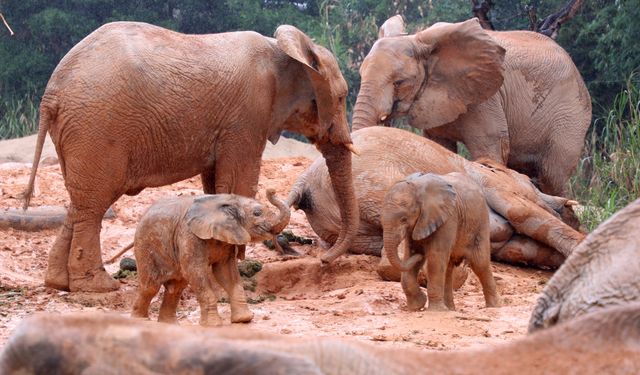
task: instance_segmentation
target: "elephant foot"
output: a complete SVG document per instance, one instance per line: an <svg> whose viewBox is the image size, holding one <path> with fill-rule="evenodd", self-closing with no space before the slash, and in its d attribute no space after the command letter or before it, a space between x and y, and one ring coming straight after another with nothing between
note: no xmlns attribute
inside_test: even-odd
<svg viewBox="0 0 640 375"><path fill-rule="evenodd" d="M49 267L45 275L44 284L46 287L55 289L63 291L70 291L68 273L66 269L62 270L58 269L52 269L52 267Z"/></svg>
<svg viewBox="0 0 640 375"><path fill-rule="evenodd" d="M449 310L445 304L441 301L437 302L432 302L430 300L427 309L429 311L449 311Z"/></svg>
<svg viewBox="0 0 640 375"><path fill-rule="evenodd" d="M120 283L107 274L103 267L98 269L91 270L81 277L70 276L69 289L72 292L95 292L102 293L114 291L119 289Z"/></svg>
<svg viewBox="0 0 640 375"><path fill-rule="evenodd" d="M488 308L492 308L501 307L502 304L499 297L490 297L486 298L486 307Z"/></svg>
<svg viewBox="0 0 640 375"><path fill-rule="evenodd" d="M201 317L199 324L202 326L211 327L218 327L223 325L223 322L220 316L216 314L216 315L207 316Z"/></svg>
<svg viewBox="0 0 640 375"><path fill-rule="evenodd" d="M417 311L424 307L427 301L427 297L424 293L420 293L415 296L407 296L407 306L409 310L413 311Z"/></svg>
<svg viewBox="0 0 640 375"><path fill-rule="evenodd" d="M248 308L244 308L239 311L234 311L232 308L231 321L233 323L246 323L250 322L253 318L254 314Z"/></svg>
<svg viewBox="0 0 640 375"><path fill-rule="evenodd" d="M166 323L171 324L178 324L178 321L176 316L167 315L169 316L167 316L159 315L158 320L158 322ZM219 325L223 324L222 323L221 319L220 322L221 323L217 325Z"/></svg>

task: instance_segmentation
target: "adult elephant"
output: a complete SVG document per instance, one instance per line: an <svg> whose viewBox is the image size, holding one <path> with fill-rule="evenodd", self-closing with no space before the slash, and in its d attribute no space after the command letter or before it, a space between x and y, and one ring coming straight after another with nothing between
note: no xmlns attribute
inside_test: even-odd
<svg viewBox="0 0 640 375"><path fill-rule="evenodd" d="M332 186L339 200L344 229L333 251L340 253L342 238L348 242L355 233L358 215L350 172L351 158L351 141L345 113L347 86L334 57L327 49L313 43L304 33L292 26L279 26L273 39L251 32L237 32L203 35L185 35L148 24L132 22L116 22L104 25L77 44L60 62L47 85L40 108L40 127L31 178L26 193L25 209L29 202L45 135L49 131L59 157L61 169L70 198L69 215L50 252L45 285L62 290L103 292L117 289L119 284L106 273L102 265L100 249L101 218L108 207L124 194L135 195L146 187L163 186L201 173L204 193L233 193L253 198L256 192L262 154L267 140L276 143L282 130L290 130L304 135L320 149L331 171Z"/></svg>
<svg viewBox="0 0 640 375"><path fill-rule="evenodd" d="M430 140L405 130L383 127L372 127L355 131L351 135L359 154L353 157L352 171L356 198L359 206L360 222L357 234L350 243L341 250L380 256L383 245L383 238L381 218L385 194L393 184L416 172L443 174L454 172L463 173L479 185L493 216L491 226L492 258L499 260L557 268L585 236L564 223L575 217L571 208L575 202L541 193L526 176L487 161L482 163L469 161ZM304 211L313 230L325 241L333 244L340 234L339 203L332 191L326 188L329 184L329 172L323 160L318 158L295 182L286 203ZM340 254L329 252L322 255L323 262L331 262ZM514 232L522 234L514 237ZM510 251L502 251L506 247Z"/></svg>
<svg viewBox="0 0 640 375"><path fill-rule="evenodd" d="M573 319L584 314L598 311L612 306L625 305L640 301L640 239L638 235L640 228L640 198L630 204L600 225L580 244L562 266L547 283L533 310L529 324L529 332L552 326Z"/></svg>
<svg viewBox="0 0 640 375"><path fill-rule="evenodd" d="M482 29L477 19L456 23L438 23L413 35L405 35L402 17L396 16L387 21L380 30L380 37L364 60L360 69L361 84L353 116L353 130L377 125L405 115L413 127L424 129L425 134L455 152L457 140L464 143L474 159L489 158L536 179L543 192L562 196L567 181L577 165L591 117L591 99L580 74L567 53L551 39L538 33L526 31L495 32Z"/></svg>

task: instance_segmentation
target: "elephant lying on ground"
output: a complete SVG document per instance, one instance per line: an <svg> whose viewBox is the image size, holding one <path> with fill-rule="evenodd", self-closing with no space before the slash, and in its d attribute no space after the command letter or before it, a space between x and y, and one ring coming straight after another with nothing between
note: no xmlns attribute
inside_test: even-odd
<svg viewBox="0 0 640 375"><path fill-rule="evenodd" d="M566 199L545 194L537 190L526 176L490 162L471 162L449 151L431 140L401 129L382 127L370 127L351 133L355 147L359 150L359 155L353 157L352 171L360 216L358 233L348 247L351 252L380 255L383 244L380 218L383 199L388 189L396 182L415 172L443 174L454 172L464 173L481 187L488 205L494 213L501 217L492 221L492 244L495 250L492 255L496 260L532 263L542 266L558 267L562 261L585 236L562 221L561 217L576 218L570 206L575 203ZM287 204L303 210L314 231L325 241L333 244L340 232L339 205L329 187L329 175L323 160L317 159L296 181L287 200ZM322 257L323 262L329 262L338 257L337 253L325 253ZM524 241L524 237L537 243L522 248L528 251L517 251ZM509 240L514 231L522 235L512 245ZM499 250L506 245L512 249L506 253ZM506 258L495 258L504 254Z"/></svg>
<svg viewBox="0 0 640 375"><path fill-rule="evenodd" d="M567 53L551 39L538 33L526 31L490 31L482 29L477 19L456 23L437 23L412 35L406 35L402 16L393 16L380 29L380 39L374 44L360 67L361 85L353 113L353 130L385 123L391 119L406 116L410 124L455 152L457 140L464 143L474 159L489 158L536 179L543 192L561 195L580 158L586 133L591 121L591 100L580 73Z"/></svg>
<svg viewBox="0 0 640 375"><path fill-rule="evenodd" d="M402 272L401 279L402 287L407 299L407 305L410 310L420 310L428 299L418 285L418 274L423 268L426 272L429 310L455 310L453 295L453 269L465 260L480 281L487 307L496 307L500 304L491 268L489 213L484 196L478 185L466 175L455 172L443 175L415 173L393 185L385 195L381 216L383 232L384 251L391 265ZM405 244L405 253L404 262L400 261L397 250L401 242Z"/></svg>
<svg viewBox="0 0 640 375"><path fill-rule="evenodd" d="M270 202L280 210L278 216L268 217L262 204L250 198L227 194L192 196L163 199L152 205L142 217L136 230L134 244L138 275L138 296L133 307L132 316L147 318L150 302L164 285L163 301L159 312L158 321L176 323L176 307L187 284L196 295L200 308L200 325L222 325L217 306L218 297L213 286L218 282L228 294L231 308L231 323L250 322L254 314L248 308L236 260L235 246L268 239L281 231L289 223L290 209L276 198L274 190L269 189L266 194Z"/></svg>
<svg viewBox="0 0 640 375"><path fill-rule="evenodd" d="M135 195L145 188L166 185L200 174L206 194L231 193L251 197L256 194L262 154L268 139L275 144L284 129L303 134L317 146L327 161L343 221L335 251L340 252L342 239L349 241L356 230L358 216L350 173L351 145L345 105L347 86L334 56L295 27L283 25L276 30L275 39L252 32L236 32L202 35L187 35L139 22L113 22L98 28L70 50L54 70L41 100L38 138L30 180L25 193L25 209L29 203L46 133L50 131L70 199L69 213L49 254L45 285L62 290L107 292L120 286L103 268L100 247L100 228L103 214L122 194Z"/></svg>
<svg viewBox="0 0 640 375"><path fill-rule="evenodd" d="M640 303L631 305L611 308L581 317L544 331L511 342L475 350L444 352L377 346L348 339L326 338L299 339L288 336L262 333L242 327L201 328L158 324L98 313L65 315L39 314L25 319L17 328L0 357L0 372L5 375L42 374L247 374L334 374L357 375L434 373L439 374L638 374L640 370Z"/></svg>
<svg viewBox="0 0 640 375"><path fill-rule="evenodd" d="M546 285L533 310L529 325L530 332L572 319L578 316L610 307L640 301L640 200L639 198L601 224L579 245Z"/></svg>

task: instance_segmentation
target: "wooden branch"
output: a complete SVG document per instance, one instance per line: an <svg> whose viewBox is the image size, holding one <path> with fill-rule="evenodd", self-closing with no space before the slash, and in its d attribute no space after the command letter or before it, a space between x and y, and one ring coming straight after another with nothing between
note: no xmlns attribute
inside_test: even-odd
<svg viewBox="0 0 640 375"><path fill-rule="evenodd" d="M490 19L488 13L493 5L492 0L471 0L472 4L472 9L474 16L478 18L483 29L492 30L496 30Z"/></svg>
<svg viewBox="0 0 640 375"><path fill-rule="evenodd" d="M526 6L525 7L526 12L529 19L529 30L537 32L538 28L538 22L537 11L538 1L536 0L532 0L530 4Z"/></svg>
<svg viewBox="0 0 640 375"><path fill-rule="evenodd" d="M548 36L555 40L561 25L572 19L585 0L570 0L564 8L558 12L547 17L537 24L537 32Z"/></svg>
<svg viewBox="0 0 640 375"><path fill-rule="evenodd" d="M2 20L4 24L9 31L11 36L15 35L15 34L7 22L2 13L0 13L0 17Z"/></svg>

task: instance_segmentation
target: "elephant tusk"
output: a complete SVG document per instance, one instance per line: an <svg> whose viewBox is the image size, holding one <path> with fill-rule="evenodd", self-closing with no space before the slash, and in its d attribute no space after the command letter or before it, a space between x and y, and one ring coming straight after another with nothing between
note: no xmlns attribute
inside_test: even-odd
<svg viewBox="0 0 640 375"><path fill-rule="evenodd" d="M383 122L387 119L388 115L383 115L382 117L381 115L380 122Z"/></svg>
<svg viewBox="0 0 640 375"><path fill-rule="evenodd" d="M574 200L568 200L565 202L565 206L575 206L579 205L579 202L578 202Z"/></svg>
<svg viewBox="0 0 640 375"><path fill-rule="evenodd" d="M360 152L355 147L352 143L349 143L345 144L345 146L349 151L355 155L359 156L360 154Z"/></svg>

